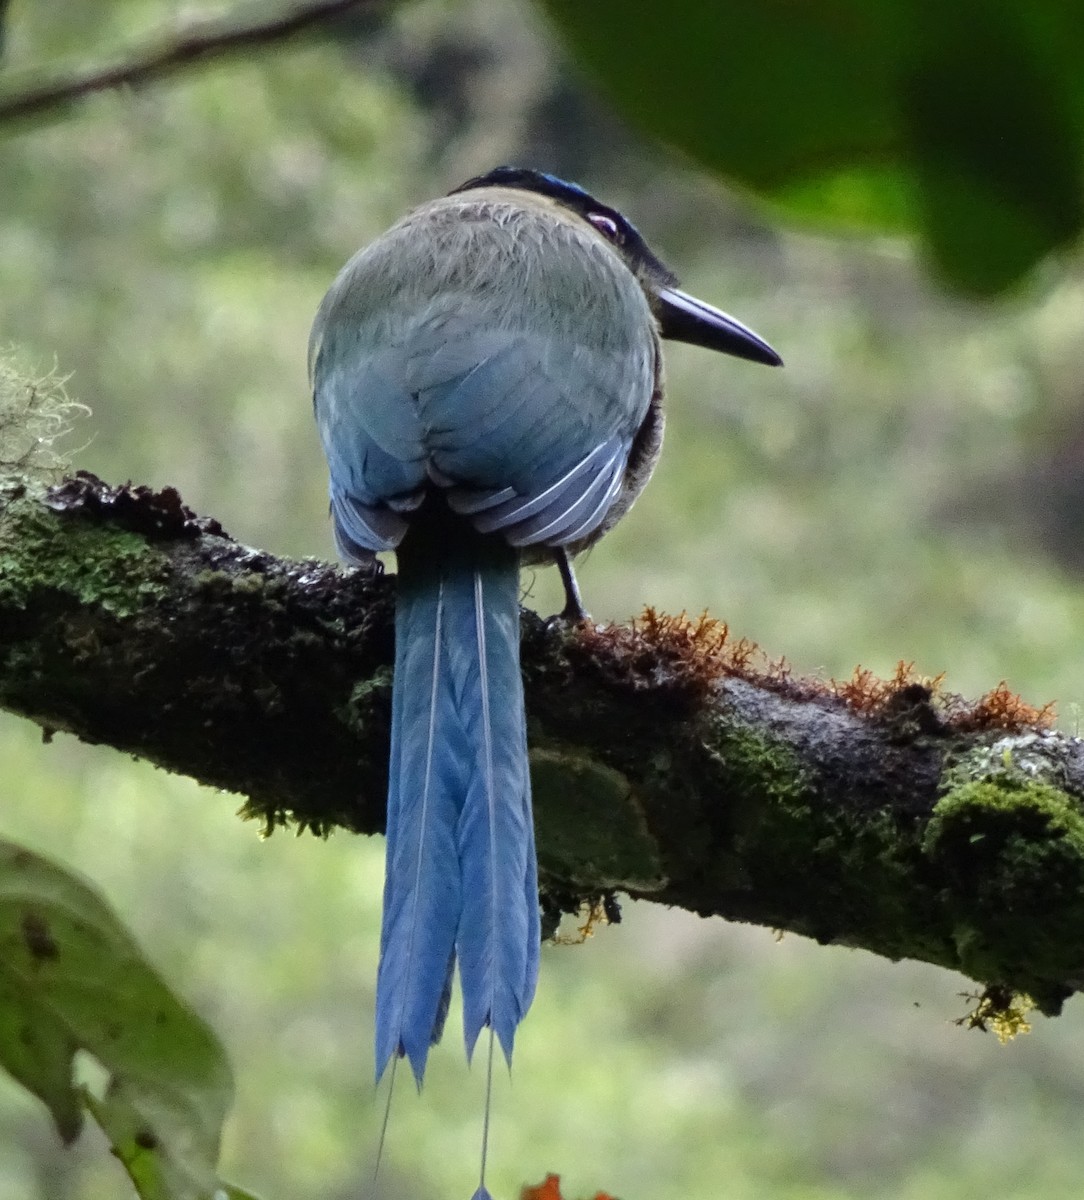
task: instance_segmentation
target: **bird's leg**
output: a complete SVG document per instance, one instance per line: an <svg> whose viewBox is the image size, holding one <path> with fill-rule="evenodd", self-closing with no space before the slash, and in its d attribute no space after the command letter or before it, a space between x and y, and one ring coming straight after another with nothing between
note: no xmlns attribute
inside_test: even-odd
<svg viewBox="0 0 1084 1200"><path fill-rule="evenodd" d="M554 547L554 558L559 570L565 592L566 601L565 606L560 615L561 619L568 622L587 623L591 617L584 607L581 595L567 548L563 546Z"/></svg>

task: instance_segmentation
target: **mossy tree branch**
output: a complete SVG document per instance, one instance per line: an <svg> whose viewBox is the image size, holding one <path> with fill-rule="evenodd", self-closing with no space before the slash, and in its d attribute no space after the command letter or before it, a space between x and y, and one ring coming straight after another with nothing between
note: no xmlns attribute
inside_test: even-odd
<svg viewBox="0 0 1084 1200"><path fill-rule="evenodd" d="M523 657L541 869L545 888L558 905L620 891L701 912L797 931L818 939L941 964L1002 989L1028 992L1050 1014L1084 982L1084 748L1000 687L970 706L907 673L884 683L861 673L842 687L792 679L781 666L757 666L757 652L714 623L650 617L634 626L570 628L524 613ZM235 543L212 521L195 519L174 492L111 488L82 475L51 490L10 479L0 489L0 706L42 726L106 744L246 797L248 810L266 820L369 833L382 829L387 762L394 579L275 558Z"/></svg>

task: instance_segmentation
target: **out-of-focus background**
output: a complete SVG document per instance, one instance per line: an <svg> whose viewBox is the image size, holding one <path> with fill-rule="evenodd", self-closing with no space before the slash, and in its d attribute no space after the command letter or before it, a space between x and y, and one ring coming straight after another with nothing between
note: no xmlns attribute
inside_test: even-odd
<svg viewBox="0 0 1084 1200"><path fill-rule="evenodd" d="M1032 702L1058 701L1062 727L1075 730L1084 684L1078 632L1084 627L1084 275L1078 261L1049 268L1013 299L979 307L942 294L904 243L828 239L785 228L637 136L586 87L523 0L420 0L383 18L343 27L340 45L297 46L97 100L57 124L30 128L0 145L0 336L29 366L71 373L70 392L94 410L72 440L75 462L112 480L177 485L187 502L247 542L279 554L331 556L323 467L303 371L308 323L341 262L409 207L503 161L536 166L573 178L628 214L691 290L743 318L781 349L788 367L776 372L680 346L669 349L669 440L658 474L637 508L580 569L592 614L622 621L645 606L711 612L804 672L847 676L856 663L888 673L900 658L972 695L1006 680ZM581 948L546 947L538 1000L518 1039L514 1079L497 1078L489 1183L501 1198L555 1170L572 1196L603 1189L627 1200L971 1200L1079 1197L1084 1169L1084 1004L1009 1045L951 1024L967 1008L962 977L638 904ZM343 1200L374 1195L371 1174L383 1103L372 1087L371 1033L383 846L378 840L271 837L234 817L240 801L63 737L44 747L34 726L0 715L0 835L48 853L92 878L124 916L155 963L226 1041L239 1089L227 1132L222 1173L271 1200ZM380 1186L386 1200L467 1196L476 1170L484 1073L465 1068L454 1015L420 1097L400 1086ZM93 1131L64 1151L40 1105L0 1077L0 1195L29 1200L113 1200L129 1186ZM108 46L180 10L164 0L16 5L5 50L9 64ZM554 579L526 575L530 602L546 612L558 603Z"/></svg>

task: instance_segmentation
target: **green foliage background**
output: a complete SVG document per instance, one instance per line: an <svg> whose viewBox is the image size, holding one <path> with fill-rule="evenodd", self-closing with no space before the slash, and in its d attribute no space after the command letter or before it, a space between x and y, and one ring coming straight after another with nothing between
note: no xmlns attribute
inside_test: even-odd
<svg viewBox="0 0 1084 1200"><path fill-rule="evenodd" d="M1084 360L1084 279L1076 262L1053 269L1013 302L979 308L939 295L902 242L830 241L782 231L687 168L648 149L585 101L534 14L515 0L424 1L355 43L294 48L141 91L97 99L72 119L0 143L0 335L34 364L73 372L69 391L94 409L74 439L76 462L111 479L179 485L187 501L246 541L279 553L331 555L323 474L303 371L308 323L337 266L405 208L499 161L519 160L568 173L628 212L694 291L743 317L781 349L788 369L776 373L676 346L670 354L669 446L647 496L580 572L593 614L622 620L645 605L710 611L800 669L846 676L856 663L889 672L900 657L972 694L1005 679L1035 702L1058 699L1064 725L1073 729L1084 683L1078 640L1084 617L1071 505ZM1076 1006L1010 1047L951 1027L965 982L936 971L637 905L583 948L546 948L539 997L518 1042L513 1082L498 1080L490 1182L501 1197L556 1170L572 1196L602 1188L627 1200L726 1196L732 1200L944 1200L1078 1197L1083 1170L1084 1012ZM371 1084L371 1029L381 881L379 841L260 838L233 815L238 801L61 737L46 748L30 725L0 717L0 834L61 858L97 881L159 966L224 1037L235 1065L239 1097L227 1130L223 1174L273 1200L367 1197L382 1105ZM482 1085L450 1031L419 1099L404 1085L396 1099L383 1193L386 1198L469 1195L479 1140ZM89 1131L74 1151L62 1151L40 1106L0 1079L0 1194L35 1200L102 1200L125 1194L121 1171ZM12 9L7 63L110 48L180 9L164 0L91 0L61 7L25 1ZM529 602L552 610L558 587L539 572ZM435 84L420 65L468 63Z"/></svg>
<svg viewBox="0 0 1084 1200"><path fill-rule="evenodd" d="M954 287L979 295L993 294L1018 281L1048 252L1078 236L1084 223L1084 48L1077 6L1070 0L1035 0L1026 6L998 0L806 0L799 5L748 0L666 6L627 0L543 0L547 10L587 66L643 127L691 152L697 160L770 199L782 214L821 222L920 234L932 262Z"/></svg>

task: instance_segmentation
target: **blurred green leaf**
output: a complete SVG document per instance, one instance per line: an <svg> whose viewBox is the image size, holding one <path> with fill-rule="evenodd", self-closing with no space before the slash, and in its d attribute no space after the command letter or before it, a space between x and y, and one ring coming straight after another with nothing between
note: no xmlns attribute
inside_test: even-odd
<svg viewBox="0 0 1084 1200"><path fill-rule="evenodd" d="M0 1064L49 1106L62 1139L72 1141L80 1133L84 1100L101 1126L144 1200L209 1200L221 1188L215 1176L221 1126L232 1097L232 1077L221 1047L208 1027L169 991L115 915L91 887L49 861L11 843L0 841ZM88 1050L110 1074L103 1097L95 1097L73 1081L73 1059L78 1050Z"/></svg>
<svg viewBox="0 0 1084 1200"><path fill-rule="evenodd" d="M112 1150L130 1177L141 1200L258 1200L252 1194L232 1185L220 1183L214 1178L213 1163L206 1160L201 1147L194 1145L190 1136L182 1134L170 1147L158 1142L156 1133L146 1123L146 1105L112 1087L103 1101L83 1090L83 1100L109 1140ZM182 1139L189 1143L182 1153L176 1153ZM170 1126L175 1133L182 1133L174 1121ZM217 1144L213 1156L217 1161Z"/></svg>
<svg viewBox="0 0 1084 1200"><path fill-rule="evenodd" d="M918 235L950 284L973 293L993 294L1020 280L1043 256L1074 238L1084 225L1084 25L1073 0L1042 0L1027 6L976 0L944 6L929 0L807 0L802 4L740 0L662 6L603 0L587 5L570 0L543 0L546 8L578 58L638 124L791 215L815 222Z"/></svg>

